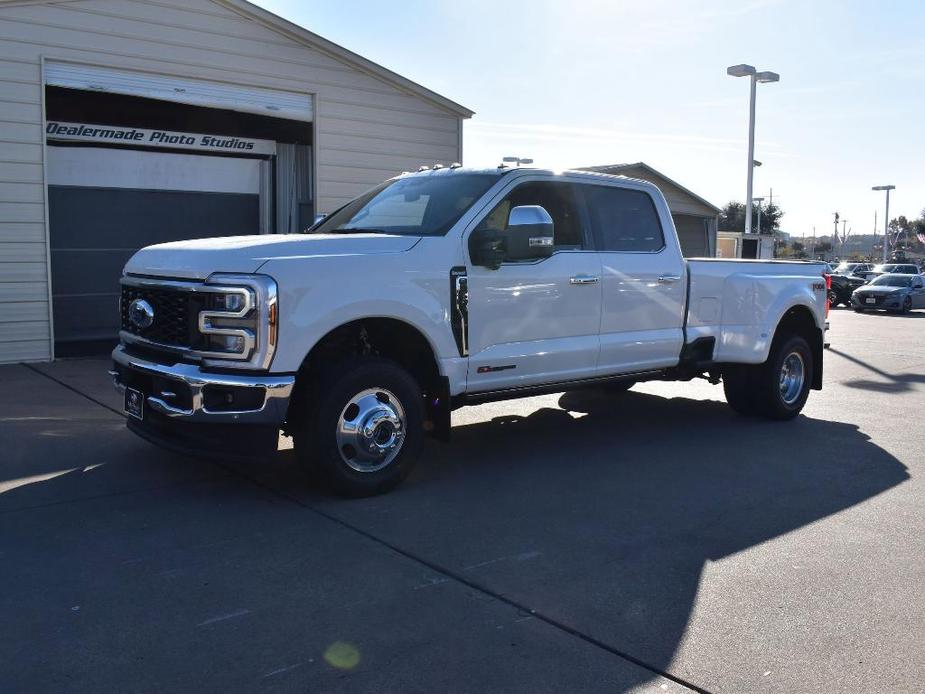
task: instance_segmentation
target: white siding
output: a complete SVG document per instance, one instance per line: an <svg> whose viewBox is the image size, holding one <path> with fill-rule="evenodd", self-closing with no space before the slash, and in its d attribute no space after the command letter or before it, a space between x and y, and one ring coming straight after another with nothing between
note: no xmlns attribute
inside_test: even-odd
<svg viewBox="0 0 925 694"><path fill-rule="evenodd" d="M24 359L48 359L51 353L44 217L45 195L42 169L43 143L41 57L45 58L315 94L318 210L325 213L393 174L427 163L448 164L461 159L459 115L342 61L320 49L310 48L213 0L80 0L66 3L0 4L0 362Z"/></svg>

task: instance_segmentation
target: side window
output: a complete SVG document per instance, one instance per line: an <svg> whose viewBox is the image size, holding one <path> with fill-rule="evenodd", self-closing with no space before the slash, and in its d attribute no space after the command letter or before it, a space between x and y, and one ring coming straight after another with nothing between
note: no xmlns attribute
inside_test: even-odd
<svg viewBox="0 0 925 694"><path fill-rule="evenodd" d="M491 228L503 231L507 228L507 224L510 212L514 207L525 205L540 205L551 215L554 227L554 244L557 249L568 250L590 249L590 245L585 240L579 205L573 184L549 181L525 182L516 187L493 209L479 225L479 228Z"/></svg>
<svg viewBox="0 0 925 694"><path fill-rule="evenodd" d="M593 230L599 250L606 251L641 252L653 252L662 249L665 244L663 230L652 198L645 192L615 187L589 186L584 188Z"/></svg>

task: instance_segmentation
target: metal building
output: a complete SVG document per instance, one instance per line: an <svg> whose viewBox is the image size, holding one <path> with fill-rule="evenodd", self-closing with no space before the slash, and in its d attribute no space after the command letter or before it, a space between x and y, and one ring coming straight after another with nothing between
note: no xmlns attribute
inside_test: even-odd
<svg viewBox="0 0 925 694"><path fill-rule="evenodd" d="M722 210L643 162L636 163L593 166L582 168L587 170L645 180L654 184L660 189L667 200L685 257L712 257L716 255L718 216Z"/></svg>
<svg viewBox="0 0 925 694"><path fill-rule="evenodd" d="M318 212L329 212L381 180L422 163L449 164L462 158L462 122L472 111L244 0L76 0L70 1L0 0L0 362L52 359L111 339L117 334L118 275L123 264L137 248L174 239L256 233L288 233L304 229Z"/></svg>

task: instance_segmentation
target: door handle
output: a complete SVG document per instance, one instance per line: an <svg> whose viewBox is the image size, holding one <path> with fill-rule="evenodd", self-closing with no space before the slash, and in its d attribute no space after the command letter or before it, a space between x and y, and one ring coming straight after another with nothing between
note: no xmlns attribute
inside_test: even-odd
<svg viewBox="0 0 925 694"><path fill-rule="evenodd" d="M662 275L658 277L658 282L663 284L667 284L676 282L681 280L681 275Z"/></svg>
<svg viewBox="0 0 925 694"><path fill-rule="evenodd" d="M594 284L600 281L600 278L596 276L584 275L575 275L568 280L571 285L587 285Z"/></svg>

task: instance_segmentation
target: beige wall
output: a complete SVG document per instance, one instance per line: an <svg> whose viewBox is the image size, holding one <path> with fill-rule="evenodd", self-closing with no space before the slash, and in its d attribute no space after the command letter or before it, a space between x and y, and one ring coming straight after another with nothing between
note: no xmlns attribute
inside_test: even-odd
<svg viewBox="0 0 925 694"><path fill-rule="evenodd" d="M0 2L0 362L51 358L51 341L43 171L43 92L40 73L41 57L315 94L316 116L317 201L319 211L329 211L387 177L423 163L451 163L461 158L461 121L458 114L290 38L211 0L80 0L64 3Z"/></svg>

